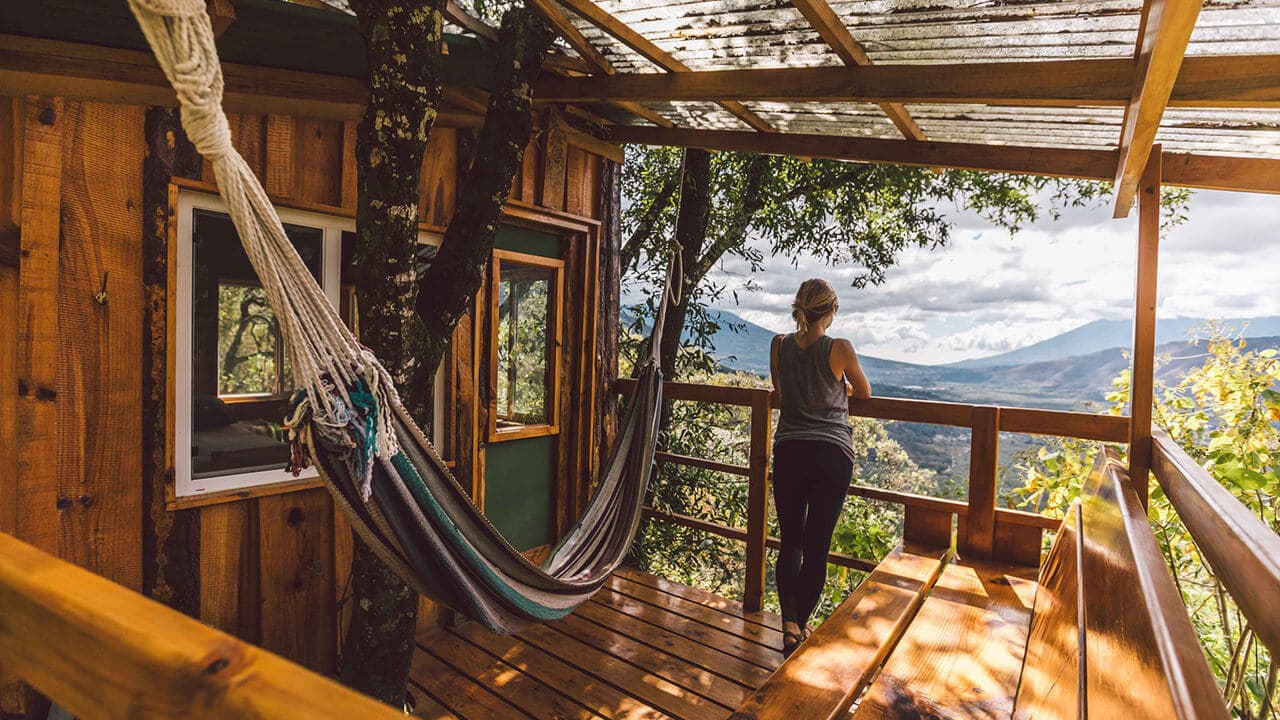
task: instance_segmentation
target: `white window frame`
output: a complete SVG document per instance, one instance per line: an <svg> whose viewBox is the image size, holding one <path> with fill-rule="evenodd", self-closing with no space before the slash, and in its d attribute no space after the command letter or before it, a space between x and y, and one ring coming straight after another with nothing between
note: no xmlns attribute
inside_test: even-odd
<svg viewBox="0 0 1280 720"><path fill-rule="evenodd" d="M175 497L186 498L237 491L269 485L319 478L313 467L305 468L297 478L284 469L261 470L198 478L193 477L191 450L193 437L192 418L192 382L193 241L194 211L201 210L229 214L226 205L219 196L181 188L178 195L176 238L175 346L174 393L175 423ZM276 207L282 223L321 229L323 234L321 257L321 284L331 305L336 310L340 307L342 232L355 232L354 220L345 217L281 207ZM443 435L440 419L445 417L443 362L434 379L433 441L439 448ZM422 232L419 236L419 242L438 246L442 239L438 234Z"/></svg>

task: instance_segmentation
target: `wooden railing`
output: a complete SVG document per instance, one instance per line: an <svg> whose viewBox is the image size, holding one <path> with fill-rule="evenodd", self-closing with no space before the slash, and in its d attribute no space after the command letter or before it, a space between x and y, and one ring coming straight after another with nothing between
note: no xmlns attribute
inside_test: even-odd
<svg viewBox="0 0 1280 720"><path fill-rule="evenodd" d="M1279 535L1228 491L1163 431L1157 430L1153 436L1151 470L1210 566L1248 621L1259 639L1274 653L1280 653L1280 542Z"/></svg>
<svg viewBox="0 0 1280 720"><path fill-rule="evenodd" d="M850 485L852 495L903 505L905 538L944 546L951 543L953 517L957 522L957 545L962 554L985 558L995 557L1025 564L1039 563L1042 530L1057 528L1058 520L1035 514L996 507L999 433L1008 432L1070 437L1122 443L1128 439L1128 417L1120 416L876 397L865 400L850 399L850 415L870 418L963 427L971 429L968 501L964 502L886 490L858 484ZM748 477L748 523L743 529L648 508L649 517L745 542L747 563L743 604L749 610L759 610L764 594L765 548L776 546L778 540L767 535L768 468L771 436L771 413L776 399L770 390L673 382L664 384L664 398L751 408L751 442L747 466L660 452L657 461ZM863 569L873 567L875 561L834 554L828 558L834 564ZM634 391L635 382L627 379L618 381L617 391L627 396Z"/></svg>
<svg viewBox="0 0 1280 720"><path fill-rule="evenodd" d="M8 535L0 534L0 663L76 717L85 718L334 718L400 719L404 715L287 660L218 631L84 569L58 559Z"/></svg>

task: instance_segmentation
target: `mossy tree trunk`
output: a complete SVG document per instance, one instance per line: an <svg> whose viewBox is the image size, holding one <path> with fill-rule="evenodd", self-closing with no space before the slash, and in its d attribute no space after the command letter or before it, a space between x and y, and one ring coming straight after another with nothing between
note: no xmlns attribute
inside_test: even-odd
<svg viewBox="0 0 1280 720"><path fill-rule="evenodd" d="M456 323L468 311L481 284L515 174L521 168L524 150L532 135L532 87L554 36L534 10L519 6L505 13L496 46L497 62L485 119L476 139L472 163L462 179L455 211L447 229L439 252L418 281L417 309L427 331L424 351L420 357L422 373L432 372L444 355Z"/></svg>
<svg viewBox="0 0 1280 720"><path fill-rule="evenodd" d="M667 309L659 342L659 362L664 377L670 379L676 377L676 363L689 305L686 301L702 279L693 273L707 241L711 210L711 152L700 149L686 149L684 159L680 190L680 205L676 221L675 238L681 257L680 265L683 270L677 279L679 286L675 288L681 302L675 305L669 293L661 300ZM666 427L665 421L660 427Z"/></svg>
<svg viewBox="0 0 1280 720"><path fill-rule="evenodd" d="M431 383L418 383L423 327L414 310L419 186L423 156L441 96L440 67L443 0L351 0L367 51L369 100L357 133L357 241L354 249L361 342L370 347L393 375L408 411L421 422L429 421ZM350 590L351 618L341 654L340 673L343 683L395 707L403 707L406 684L413 653L418 603L417 593L383 563L357 535L354 545Z"/></svg>
<svg viewBox="0 0 1280 720"><path fill-rule="evenodd" d="M471 165L462 178L457 207L437 256L420 279L416 272L418 194L423 154L441 96L440 65L443 0L351 0L365 41L369 64L369 101L357 135L358 192L356 266L362 339L392 372L408 410L426 426L430 417L432 378L460 317L467 311L478 289L510 188L532 130L531 87L554 36L532 11L514 8L504 18L496 51L498 55L490 102ZM342 649L341 676L344 683L393 706L402 706L413 652L418 600L416 593L377 558L357 536L352 564L351 623Z"/></svg>

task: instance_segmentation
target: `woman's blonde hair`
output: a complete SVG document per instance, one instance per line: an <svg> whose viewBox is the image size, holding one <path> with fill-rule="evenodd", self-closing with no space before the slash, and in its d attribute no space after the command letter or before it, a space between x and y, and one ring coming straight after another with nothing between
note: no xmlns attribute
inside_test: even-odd
<svg viewBox="0 0 1280 720"><path fill-rule="evenodd" d="M832 286L822 279L814 278L802 282L792 305L792 316L795 321L798 333L805 333L811 325L815 324L838 310L838 298Z"/></svg>

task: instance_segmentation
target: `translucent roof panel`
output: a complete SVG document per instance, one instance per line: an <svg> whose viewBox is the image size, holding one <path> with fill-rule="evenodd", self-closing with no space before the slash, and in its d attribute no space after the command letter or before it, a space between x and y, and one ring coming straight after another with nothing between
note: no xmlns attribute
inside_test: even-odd
<svg viewBox="0 0 1280 720"><path fill-rule="evenodd" d="M1010 145L1021 145L1091 149L1114 149L1118 141L1124 112L1122 108L1053 108L975 105L914 105L907 107L928 138L937 141Z"/></svg>
<svg viewBox="0 0 1280 720"><path fill-rule="evenodd" d="M750 130L751 128L718 104L707 102L649 102L644 104L680 127L719 130Z"/></svg>
<svg viewBox="0 0 1280 720"><path fill-rule="evenodd" d="M780 132L899 139L903 136L878 106L865 103L819 104L790 104L758 102L746 105Z"/></svg>
<svg viewBox="0 0 1280 720"><path fill-rule="evenodd" d="M1144 0L828 0L834 12L877 64L921 64L1047 60L1133 58ZM839 65L841 61L790 0L596 0L598 6L694 71ZM1042 107L924 104L907 107L927 139L936 141L1112 150L1118 145L1124 114L1122 107ZM1189 109L1173 108L1166 113L1158 139L1168 151L1280 157L1280 110ZM1280 53L1280 0L1206 0L1186 52L1190 56ZM780 132L897 139L902 136L878 106L866 103L746 102L747 107ZM715 103L646 103L681 127L705 129L748 129L744 123ZM623 73L660 72L664 69L574 13L565 10L572 22Z"/></svg>
<svg viewBox="0 0 1280 720"><path fill-rule="evenodd" d="M1280 110L1169 108L1165 113L1157 139L1167 152L1190 152L1207 154L1264 157L1280 159Z"/></svg>

